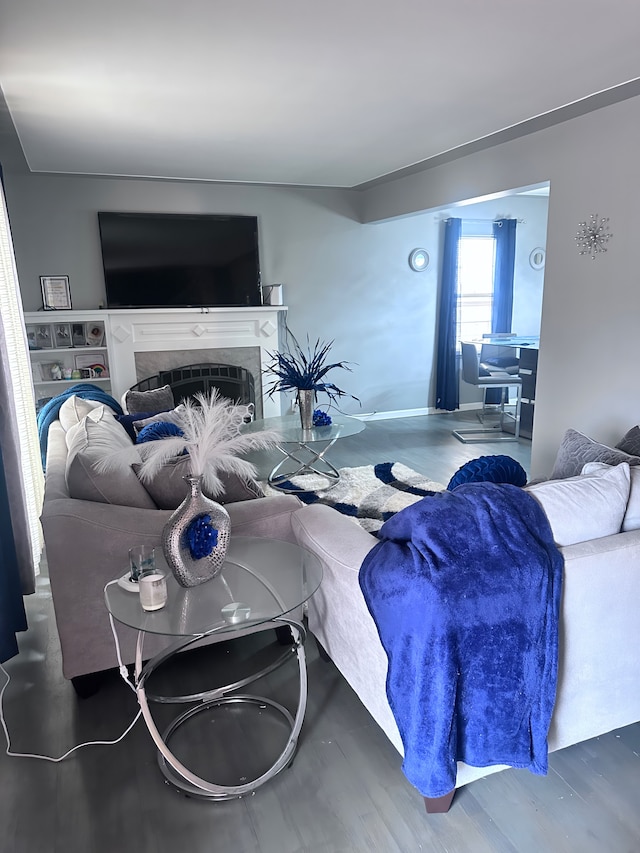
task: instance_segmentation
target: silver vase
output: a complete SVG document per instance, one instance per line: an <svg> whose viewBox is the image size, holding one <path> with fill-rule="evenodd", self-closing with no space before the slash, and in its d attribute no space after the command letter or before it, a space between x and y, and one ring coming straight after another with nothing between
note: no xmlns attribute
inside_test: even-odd
<svg viewBox="0 0 640 853"><path fill-rule="evenodd" d="M297 394L301 426L304 431L308 431L312 429L313 425L313 415L315 400L315 390L298 389Z"/></svg>
<svg viewBox="0 0 640 853"><path fill-rule="evenodd" d="M190 489L189 493L177 509L171 515L162 532L162 547L165 558L179 584L184 587L192 587L212 579L221 571L226 556L230 533L230 517L225 508L202 493L202 476L184 476ZM218 531L217 544L209 555L198 558L192 557L187 536L187 530L195 518L207 514L211 519L211 526Z"/></svg>

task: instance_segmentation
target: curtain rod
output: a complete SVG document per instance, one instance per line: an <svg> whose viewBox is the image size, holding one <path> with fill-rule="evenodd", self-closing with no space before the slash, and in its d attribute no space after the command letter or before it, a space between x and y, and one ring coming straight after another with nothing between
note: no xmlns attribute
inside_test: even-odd
<svg viewBox="0 0 640 853"><path fill-rule="evenodd" d="M463 222L475 224L479 223L483 224L496 222L502 219L510 219L514 217L506 216L499 216L493 219L478 219L466 218L462 216L458 217L453 217L449 215L443 217L435 217L436 221L446 221L452 218L460 218ZM522 219L517 219L518 224L526 224L526 220Z"/></svg>

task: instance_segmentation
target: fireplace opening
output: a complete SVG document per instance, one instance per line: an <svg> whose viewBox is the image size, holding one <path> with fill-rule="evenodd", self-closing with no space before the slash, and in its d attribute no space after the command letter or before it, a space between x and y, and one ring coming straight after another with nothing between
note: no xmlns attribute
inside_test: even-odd
<svg viewBox="0 0 640 853"><path fill-rule="evenodd" d="M200 392L207 394L211 388L217 388L222 396L244 405L256 403L254 378L250 371L242 367L225 364L195 364L161 371L155 375L144 379L135 384L131 390L141 391L154 390L167 385L171 387L176 402Z"/></svg>

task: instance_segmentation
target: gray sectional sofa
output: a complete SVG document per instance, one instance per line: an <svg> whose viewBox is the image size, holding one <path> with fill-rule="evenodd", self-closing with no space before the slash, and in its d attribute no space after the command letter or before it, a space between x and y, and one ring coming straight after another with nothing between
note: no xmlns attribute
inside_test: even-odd
<svg viewBox="0 0 640 853"><path fill-rule="evenodd" d="M70 466L66 432L61 420L56 420L49 426L44 505L41 518L43 528L53 603L62 652L63 676L73 681L79 693L84 692L82 677L117 666L116 652L103 595L105 583L126 573L128 566L128 548L138 544L160 545L162 529L172 510L159 509L135 478L115 489L112 478L96 476L90 479L83 477L82 465ZM233 535L264 536L295 542L291 522L292 514L302 505L296 496L284 495L230 503L225 505L231 517ZM118 630L124 662L128 664L134 661L135 632L120 625ZM116 503L118 491L129 496L127 503ZM71 497L70 487L78 494L86 494L86 499ZM154 647L152 642L145 644L145 650L153 653ZM127 437L121 426L115 426Z"/></svg>

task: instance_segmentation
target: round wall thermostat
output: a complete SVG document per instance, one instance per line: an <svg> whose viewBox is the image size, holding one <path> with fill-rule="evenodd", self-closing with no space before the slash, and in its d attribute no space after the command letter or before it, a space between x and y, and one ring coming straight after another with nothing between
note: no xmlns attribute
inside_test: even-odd
<svg viewBox="0 0 640 853"><path fill-rule="evenodd" d="M530 266L535 270L539 270L543 268L545 264L546 254L545 249L541 247L536 247L531 251L529 258Z"/></svg>
<svg viewBox="0 0 640 853"><path fill-rule="evenodd" d="M426 270L429 264L429 254L425 249L417 248L412 251L409 256L409 265L411 269L418 272Z"/></svg>

